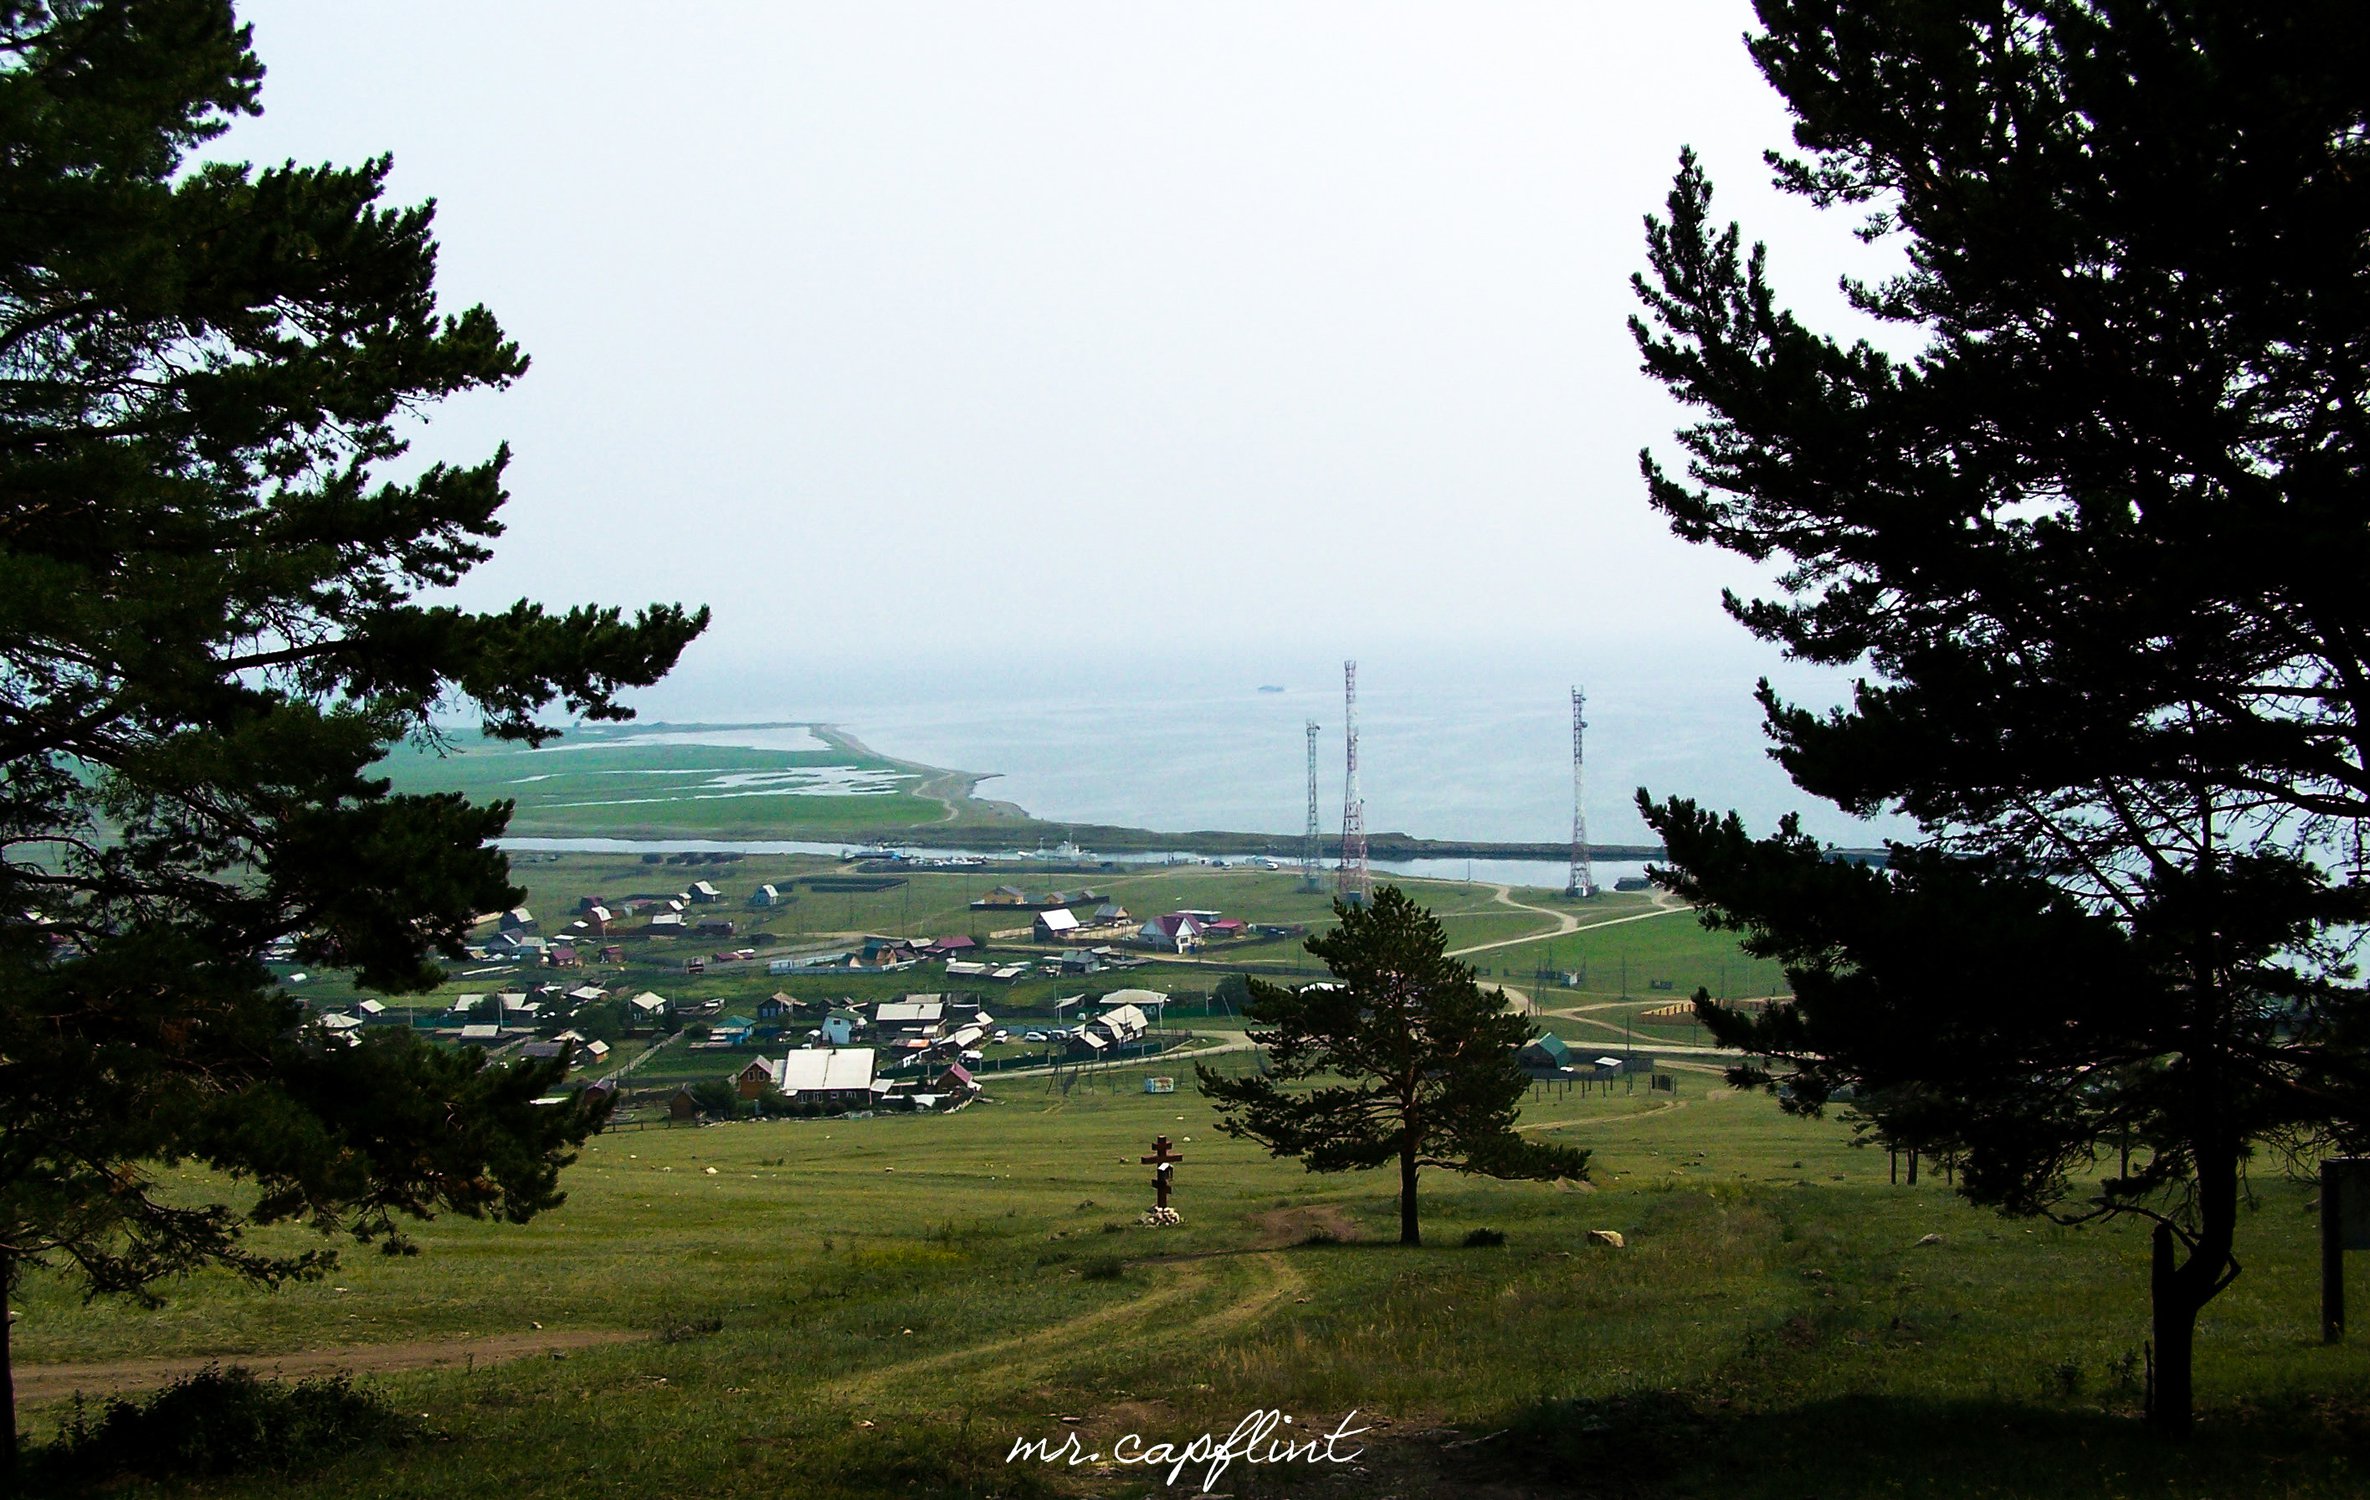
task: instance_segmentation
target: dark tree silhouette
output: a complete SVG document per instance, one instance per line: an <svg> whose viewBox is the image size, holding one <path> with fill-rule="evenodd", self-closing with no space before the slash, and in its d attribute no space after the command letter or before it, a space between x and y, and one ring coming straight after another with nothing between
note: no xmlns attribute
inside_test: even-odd
<svg viewBox="0 0 2370 1500"><path fill-rule="evenodd" d="M1680 801L1646 805L1678 868L1669 881L1792 971L1801 1002L1759 1021L1702 1006L1721 1039L1793 1060L1799 1105L1847 1081L1887 1139L1965 1154L1967 1192L2017 1212L2139 1212L2157 1220L2152 1277L2160 1427L2186 1429L2194 1317L2238 1271L2233 1244L2243 1162L2266 1139L2309 1150L2363 1120L2362 1001L2337 942L2365 913L2355 832L2370 806L2370 517L2362 487L2370 418L2370 33L2353 7L1899 0L1762 0L1753 56L1794 113L1796 156L1770 156L1782 188L1865 216L1864 237L1904 248L1906 270L1847 290L1858 309L1921 343L1911 359L1813 334L1782 309L1761 255L1710 218L1710 183L1685 155L1664 220L1652 221L1637 336L1647 371L1705 417L1684 432L1685 477L1644 461L1651 497L1680 535L1781 565L1781 598L1728 601L1738 620L1799 658L1868 670L1847 710L1813 714L1761 691L1776 756L1802 787L1857 813L1897 809L1923 830L1888 875L1831 866L1791 828L1761 843ZM2087 1158L2099 1141L2136 1145L2139 1166L2097 1182Z"/></svg>
<svg viewBox="0 0 2370 1500"><path fill-rule="evenodd" d="M497 1068L392 1031L347 1048L309 1028L259 960L267 944L290 937L302 962L352 969L363 984L392 991L434 984L477 913L517 903L494 838L510 813L450 796L396 796L370 771L391 740L435 736L432 711L471 703L491 735L534 741L543 708L623 719L616 692L660 677L707 618L677 609L471 612L414 602L488 556L506 458L383 478L405 450L394 424L446 395L510 383L527 365L484 308L438 313L429 208L381 206L387 159L352 168L191 164L189 154L255 105L262 70L225 0L0 0L0 1290L31 1266L57 1267L93 1292L152 1300L159 1280L215 1265L270 1283L320 1272L327 1256L251 1250L243 1226L289 1220L403 1251L399 1221L446 1211L520 1221L560 1201L557 1173L601 1116L597 1103L538 1104L566 1063ZM202 1203L159 1173L183 1162L214 1168L233 1202Z"/></svg>

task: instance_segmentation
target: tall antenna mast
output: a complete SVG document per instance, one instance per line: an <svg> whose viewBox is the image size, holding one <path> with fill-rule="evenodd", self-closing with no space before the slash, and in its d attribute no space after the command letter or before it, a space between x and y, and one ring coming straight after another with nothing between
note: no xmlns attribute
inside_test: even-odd
<svg viewBox="0 0 2370 1500"><path fill-rule="evenodd" d="M1356 664L1354 660L1345 661L1345 711L1346 765L1343 826L1339 864L1337 868L1336 897L1355 905L1365 905L1372 894L1358 773L1358 734L1356 722Z"/></svg>
<svg viewBox="0 0 2370 1500"><path fill-rule="evenodd" d="M1582 898L1595 894L1590 848L1586 829L1583 800L1583 773L1584 691L1576 686L1571 689L1572 732L1573 817L1569 873L1566 896Z"/></svg>
<svg viewBox="0 0 2370 1500"><path fill-rule="evenodd" d="M1320 726L1314 719L1306 721L1306 821L1301 873L1303 891L1310 892L1320 891L1321 839L1318 774L1318 737Z"/></svg>

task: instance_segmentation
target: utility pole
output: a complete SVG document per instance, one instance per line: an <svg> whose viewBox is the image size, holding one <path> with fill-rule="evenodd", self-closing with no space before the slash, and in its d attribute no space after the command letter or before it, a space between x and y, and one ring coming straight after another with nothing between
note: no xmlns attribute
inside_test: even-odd
<svg viewBox="0 0 2370 1500"><path fill-rule="evenodd" d="M1321 889L1321 831L1318 778L1318 734L1321 726L1311 718L1305 725L1306 751L1306 815L1301 884L1303 892L1314 893Z"/></svg>

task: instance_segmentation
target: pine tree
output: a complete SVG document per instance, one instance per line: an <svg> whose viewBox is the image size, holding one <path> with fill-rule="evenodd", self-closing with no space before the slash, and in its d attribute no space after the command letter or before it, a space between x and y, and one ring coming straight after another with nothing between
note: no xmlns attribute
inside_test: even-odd
<svg viewBox="0 0 2370 1500"><path fill-rule="evenodd" d="M707 619L674 607L476 613L416 601L489 555L507 457L385 478L405 450L394 424L451 393L507 386L527 365L485 308L438 312L430 208L380 205L389 165L264 168L189 160L235 114L255 112L262 70L225 0L0 0L0 1289L45 1266L99 1293L153 1300L159 1281L214 1265L269 1283L320 1273L327 1253L264 1253L241 1238L245 1225L293 1221L400 1253L402 1220L447 1212L520 1221L558 1202L557 1173L602 1115L594 1102L538 1105L567 1064L502 1067L377 1031L349 1050L310 1029L259 959L273 941L387 991L433 985L477 913L517 902L494 838L510 813L448 796L394 796L371 769L391 740L435 736L440 706L474 704L487 734L534 742L550 704L591 719L629 718L616 693L659 678ZM228 1202L196 1202L163 1174L186 1163L212 1169Z"/></svg>
<svg viewBox="0 0 2370 1500"><path fill-rule="evenodd" d="M2267 1141L2310 1153L2364 1121L2363 997L2335 942L2370 909L2361 881L2331 882L2370 806L2370 525L2360 497L2370 442L2370 37L2352 6L1862 0L1762 0L1753 56L1794 113L1797 157L1771 154L1780 185L1819 205L1864 211L1864 237L1904 247L1906 270L1847 290L1860 311L1923 340L1914 359L1814 334L1783 309L1761 253L1710 218L1710 182L1690 155L1650 236L1637 336L1647 371L1705 418L1685 431L1686 477L1644 460L1649 494L1680 535L1781 565L1782 598L1728 601L1738 620L1798 658L1868 670L1848 709L1816 714L1761 692L1776 755L1800 786L1853 812L1902 811L1922 830L1885 875L1833 865L1791 823L1763 841L1682 801L1642 802L1678 867L1671 883L1790 968L1800 1001L1759 1021L1698 1002L1720 1039L1792 1061L1794 1099L1808 1107L1846 1083L1887 1139L1965 1154L1967 1192L2011 1211L2151 1217L2158 1425L2188 1426L2196 1312L2230 1282L2243 1160ZM2098 1149L2116 1150L2116 1173L2090 1173Z"/></svg>
<svg viewBox="0 0 2370 1500"><path fill-rule="evenodd" d="M1394 886L1384 886L1368 905L1336 902L1337 928L1306 940L1306 950L1326 962L1334 981L1292 989L1253 979L1245 1015L1261 1027L1248 1034L1267 1054L1266 1072L1229 1080L1197 1063L1201 1091L1218 1102L1223 1132L1257 1141L1277 1156L1301 1158L1312 1173L1398 1166L1401 1244L1421 1244L1417 1197L1418 1171L1432 1167L1501 1178L1586 1179L1588 1152L1529 1140L1514 1129L1528 1081L1514 1056L1532 1033L1499 992L1482 990L1468 967L1447 956L1440 922Z"/></svg>

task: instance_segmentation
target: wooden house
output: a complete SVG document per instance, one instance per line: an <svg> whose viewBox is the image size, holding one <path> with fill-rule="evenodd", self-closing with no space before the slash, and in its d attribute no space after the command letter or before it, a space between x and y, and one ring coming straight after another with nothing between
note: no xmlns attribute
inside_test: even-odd
<svg viewBox="0 0 2370 1500"><path fill-rule="evenodd" d="M1066 942L1078 929L1080 924L1074 913L1065 907L1039 913L1033 922L1033 937L1040 942Z"/></svg>

